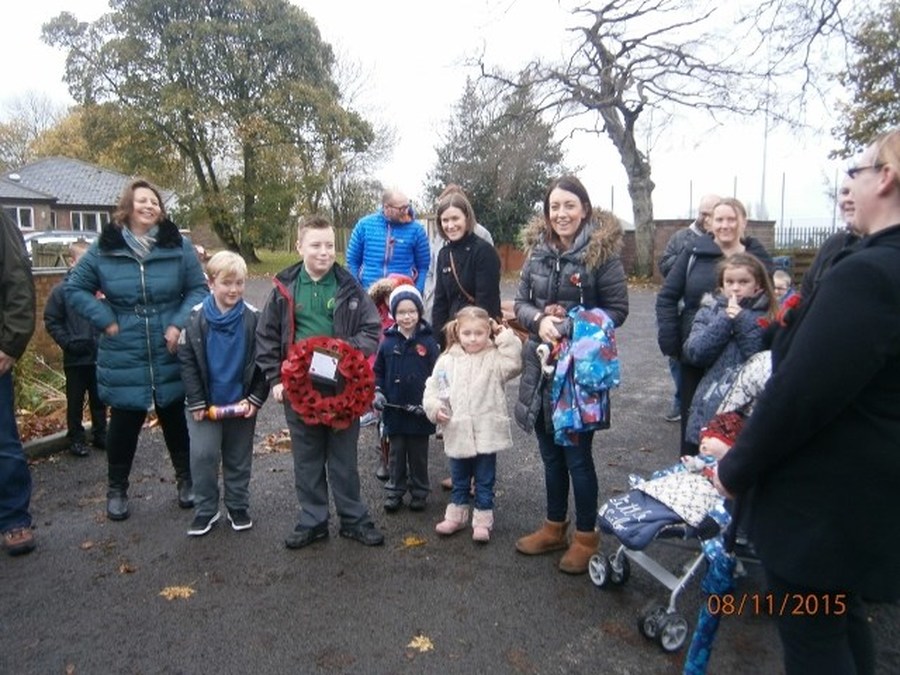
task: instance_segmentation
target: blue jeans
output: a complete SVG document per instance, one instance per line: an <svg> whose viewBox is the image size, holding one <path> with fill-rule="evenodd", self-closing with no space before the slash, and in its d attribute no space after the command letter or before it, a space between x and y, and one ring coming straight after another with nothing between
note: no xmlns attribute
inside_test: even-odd
<svg viewBox="0 0 900 675"><path fill-rule="evenodd" d="M458 505L467 505L469 501L470 484L473 477L475 485L475 508L481 510L492 510L494 506L494 487L496 476L496 453L478 454L472 457L462 458L449 458L452 482L451 503Z"/></svg>
<svg viewBox="0 0 900 675"><path fill-rule="evenodd" d="M554 522L565 522L567 517L570 481L574 495L576 531L591 532L595 529L598 507L598 481L592 453L593 432L582 433L578 435L578 445L573 447L559 445L554 442L553 435L545 432L543 414L538 416L535 428L539 448L544 465L547 500L547 520Z"/></svg>
<svg viewBox="0 0 900 675"><path fill-rule="evenodd" d="M0 377L0 533L18 527L31 527L31 518L29 508L32 486L31 477L16 424L12 372L8 371Z"/></svg>

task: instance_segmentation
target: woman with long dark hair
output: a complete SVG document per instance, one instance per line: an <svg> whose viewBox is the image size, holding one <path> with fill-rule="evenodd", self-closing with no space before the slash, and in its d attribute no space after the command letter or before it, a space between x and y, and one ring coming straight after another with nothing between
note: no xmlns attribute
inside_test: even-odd
<svg viewBox="0 0 900 675"><path fill-rule="evenodd" d="M559 564L560 571L572 574L586 573L590 556L598 550L599 534L595 530L598 502L598 481L592 453L593 431L578 432L575 446L561 445L555 441L550 402L550 379L543 376L537 350L541 343L555 342L570 335L572 322L549 312L551 304L566 310L578 305L586 309L602 309L618 327L625 321L629 308L626 278L619 253L623 231L614 215L603 212L596 217L587 192L579 180L572 176L564 176L551 183L543 201L543 216L534 219L524 232L528 256L523 268L515 300L516 319L531 333L523 349L523 371L515 413L517 423L524 429L535 433L544 467L547 505L545 522L537 531L518 540L515 547L523 554L532 555L568 548ZM567 517L570 485L575 496L575 532L570 545L567 534L569 522Z"/></svg>

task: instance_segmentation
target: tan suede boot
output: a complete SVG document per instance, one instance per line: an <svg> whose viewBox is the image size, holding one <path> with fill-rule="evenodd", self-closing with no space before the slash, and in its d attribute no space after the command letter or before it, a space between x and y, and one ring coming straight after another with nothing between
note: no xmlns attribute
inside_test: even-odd
<svg viewBox="0 0 900 675"><path fill-rule="evenodd" d="M567 547L567 530L569 522L557 522L546 520L540 529L531 534L517 540L516 549L521 553L528 555L536 555L563 549Z"/></svg>
<svg viewBox="0 0 900 675"><path fill-rule="evenodd" d="M576 531L568 549L560 561L559 568L562 572L570 574L582 574L587 572L590 558L593 554L598 552L599 546L599 532L594 531L588 532Z"/></svg>

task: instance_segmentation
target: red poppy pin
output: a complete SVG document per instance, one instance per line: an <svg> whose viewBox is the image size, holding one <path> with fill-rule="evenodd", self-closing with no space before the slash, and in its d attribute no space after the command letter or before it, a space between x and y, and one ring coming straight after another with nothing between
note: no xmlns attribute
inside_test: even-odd
<svg viewBox="0 0 900 675"><path fill-rule="evenodd" d="M425 346L419 343L416 347L416 351L419 356L424 358L427 354L427 350Z"/></svg>
<svg viewBox="0 0 900 675"><path fill-rule="evenodd" d="M570 281L573 286L580 287L581 285L581 277L580 272L575 272L570 277Z"/></svg>

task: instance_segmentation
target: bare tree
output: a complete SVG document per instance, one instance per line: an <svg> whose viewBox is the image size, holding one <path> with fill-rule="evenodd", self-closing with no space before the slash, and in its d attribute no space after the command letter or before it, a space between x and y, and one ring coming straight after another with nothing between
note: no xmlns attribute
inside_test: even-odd
<svg viewBox="0 0 900 675"><path fill-rule="evenodd" d="M577 130L606 135L617 151L627 176L636 233L636 274L649 275L652 271L653 184L648 150L639 145L641 116L658 110L658 119L679 109L703 110L715 119L725 115L751 116L763 112L774 120L798 121L797 113L809 95L821 95L820 81L813 76L823 41L842 30L841 0L766 0L746 6L684 0L610 0L598 6L579 4L571 10L579 25L571 29L574 40L569 58L563 63L534 62L528 66L518 80L504 80L509 87L532 86L542 92L541 108L556 110L558 121L571 120ZM483 74L494 79L505 79L483 67ZM779 86L792 77L792 88Z"/></svg>
<svg viewBox="0 0 900 675"><path fill-rule="evenodd" d="M35 159L33 144L43 133L57 124L65 114L65 107L55 103L47 96L33 92L28 92L10 101L5 105L4 115L5 121L0 123L0 166L4 170L15 168L26 164Z"/></svg>

